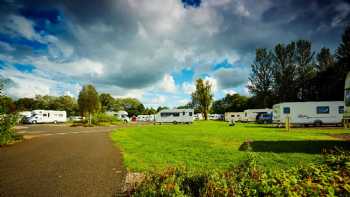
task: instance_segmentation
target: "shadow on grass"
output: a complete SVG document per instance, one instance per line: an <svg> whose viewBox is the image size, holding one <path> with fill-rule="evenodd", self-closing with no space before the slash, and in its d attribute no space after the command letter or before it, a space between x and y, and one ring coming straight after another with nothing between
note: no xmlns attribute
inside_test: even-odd
<svg viewBox="0 0 350 197"><path fill-rule="evenodd" d="M308 141L306 140L304 141L255 141L245 142L240 146L239 150L242 151L263 152L286 153L302 153L315 154L319 154L327 150L338 148L349 151L350 149L350 141L322 140L317 141L313 140Z"/></svg>

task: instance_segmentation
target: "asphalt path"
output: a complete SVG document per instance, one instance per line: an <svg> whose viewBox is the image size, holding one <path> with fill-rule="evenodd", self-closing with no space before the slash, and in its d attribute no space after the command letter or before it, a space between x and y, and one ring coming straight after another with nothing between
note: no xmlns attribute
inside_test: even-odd
<svg viewBox="0 0 350 197"><path fill-rule="evenodd" d="M64 125L26 125L18 128L18 133L22 133L27 138L24 141L10 146L0 148L0 196L8 196L12 197L21 196L32 197L67 196L97 196L101 197L108 196L120 196L123 182L125 174L125 170L122 165L122 159L121 152L113 144L109 138L109 132L117 127L95 127L91 128L77 127L71 127Z"/></svg>

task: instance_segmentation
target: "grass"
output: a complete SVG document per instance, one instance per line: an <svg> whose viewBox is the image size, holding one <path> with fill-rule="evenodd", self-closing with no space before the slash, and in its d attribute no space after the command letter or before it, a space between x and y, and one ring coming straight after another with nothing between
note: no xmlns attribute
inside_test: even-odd
<svg viewBox="0 0 350 197"><path fill-rule="evenodd" d="M349 142L345 142L331 136L329 134L350 134L350 131L339 128L335 129L323 128L319 129L315 128L302 129L304 128L293 129L288 132L284 129L277 128L253 124L238 124L233 127L228 126L229 123L213 121L198 121L191 125L145 125L119 129L111 134L112 140L122 149L124 157L124 163L129 171L157 171L162 170L168 167L180 166L185 167L191 170L204 171L212 169L225 170L234 165L247 158L249 151L245 151L245 142L248 141L250 151L255 152L258 158L258 164L271 169L288 168L292 166L301 165L312 162L316 163L320 162L322 157L321 150L325 148L332 148L336 146L344 148L350 148Z"/></svg>

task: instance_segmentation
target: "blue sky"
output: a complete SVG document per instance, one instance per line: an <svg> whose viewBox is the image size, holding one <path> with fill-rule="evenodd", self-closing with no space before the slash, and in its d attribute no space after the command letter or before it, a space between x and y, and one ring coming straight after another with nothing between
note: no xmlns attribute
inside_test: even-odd
<svg viewBox="0 0 350 197"><path fill-rule="evenodd" d="M67 95L76 96L84 84L91 83L95 85L98 91L110 93L115 97L134 97L139 99L147 106L156 107L160 105L175 106L184 104L190 100L190 95L194 88L194 83L197 78L202 78L211 82L216 100L227 94L237 93L248 96L247 84L250 71L250 65L254 60L255 49L259 47L271 48L277 43L284 43L298 39L307 39L312 41L314 50L324 47L335 49L339 42L341 34L350 18L350 3L344 0L303 1L299 0L280 1L276 0L259 1L255 0L173 0L166 1L158 0L93 0L88 3L78 0L74 1L6 0L0 4L0 77L7 80L6 93L14 98L33 97L38 94L45 95Z"/></svg>

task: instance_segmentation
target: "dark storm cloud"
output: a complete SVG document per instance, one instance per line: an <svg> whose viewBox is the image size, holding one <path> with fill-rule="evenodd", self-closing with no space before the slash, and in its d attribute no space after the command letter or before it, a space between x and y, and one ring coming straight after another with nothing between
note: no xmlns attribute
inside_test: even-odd
<svg viewBox="0 0 350 197"><path fill-rule="evenodd" d="M40 35L40 39L34 40L48 45L48 56L54 54L58 57L48 59L55 61L62 59L66 61L74 61L79 58L103 65L101 70L91 74L100 73L95 79L98 83L118 86L125 88L141 88L149 86L159 81L165 73L171 73L175 67L204 64L211 64L221 58L236 55L239 60L233 63L233 68L225 69L209 74L217 78L222 87L226 88L239 86L247 81L249 72L242 72L234 68L236 62L248 68L252 60L244 57L251 57L257 47L273 48L276 43L300 39L308 39L312 41L316 50L324 46L336 49L345 25L350 19L350 2L340 0L332 1L308 1L294 0L284 1L274 0L270 1L240 0L188 0L166 1L156 0L152 1L130 0L93 0L89 1L75 0L50 1L38 0L15 1L3 1L0 5L0 22L10 15L19 15L33 22L36 33ZM0 48L1 53L10 55L14 57L33 56L25 46L20 47L4 40ZM16 50L10 50L6 43L12 46ZM46 37L51 34L55 39ZM229 76L235 76L234 80ZM186 56L188 50L190 55Z"/></svg>

